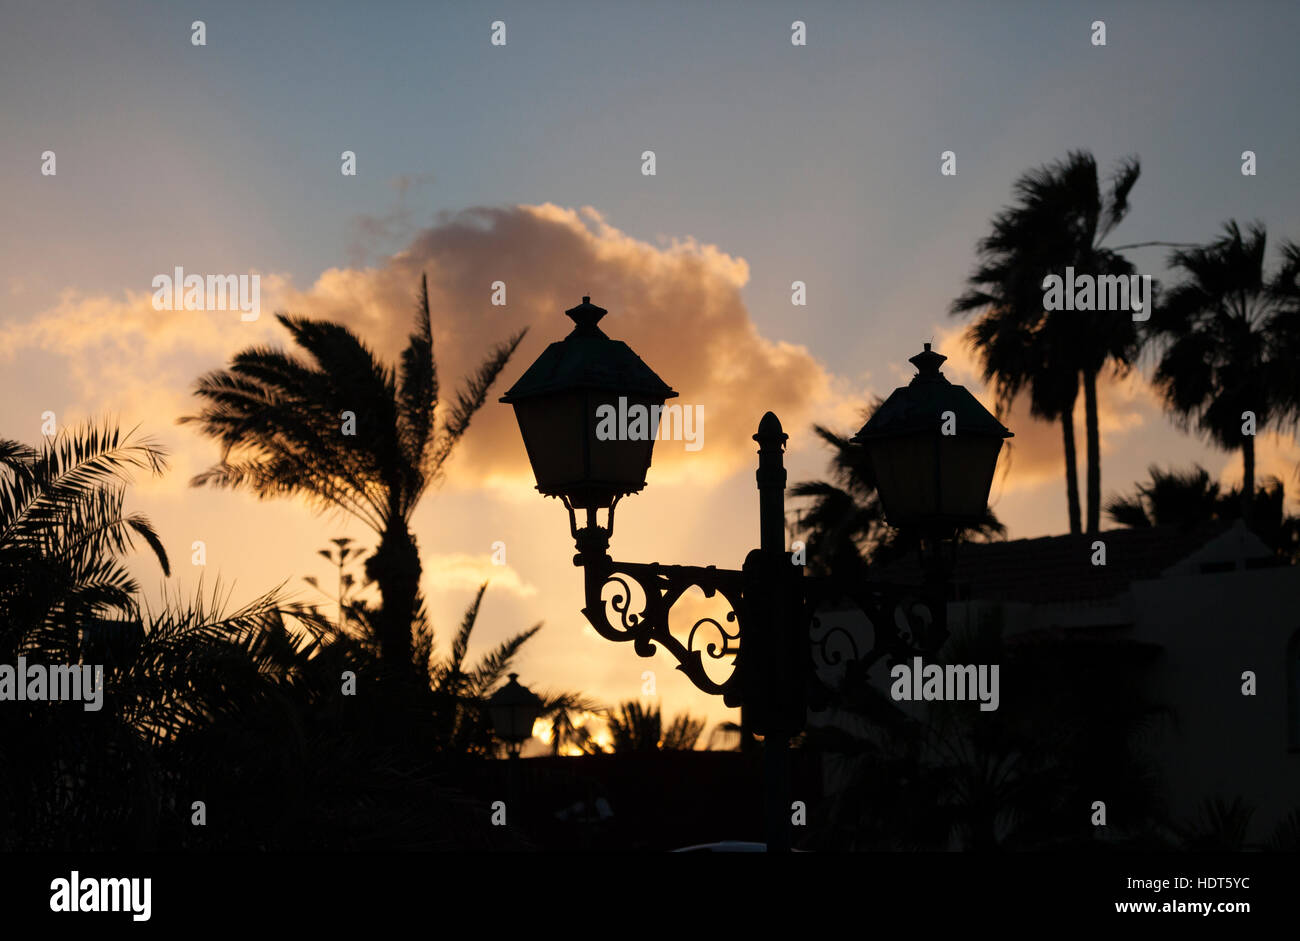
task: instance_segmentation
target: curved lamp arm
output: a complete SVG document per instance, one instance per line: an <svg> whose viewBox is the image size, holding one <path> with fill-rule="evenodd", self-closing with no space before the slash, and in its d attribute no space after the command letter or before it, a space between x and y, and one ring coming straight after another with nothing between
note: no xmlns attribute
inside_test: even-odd
<svg viewBox="0 0 1300 941"><path fill-rule="evenodd" d="M714 680L705 668L706 659L717 661L739 653L745 629L743 622L745 577L742 571L708 567L616 562L602 553L592 553L577 557L584 570L585 606L582 613L602 638L621 642L631 641L638 655L650 658L661 644L677 661L678 667L701 692L722 696L729 707L742 705L740 678L735 666L724 680ZM934 652L946 638L946 603L935 594L935 584L921 586L879 582L847 584L828 578L803 577L794 580L799 592L799 618L790 628L808 639L808 682L815 709L830 696L815 680L816 660L831 667L852 660L864 671L884 658L897 659ZM682 595L691 588L699 588L708 599L720 594L730 606L723 623L712 617L701 618L692 625L684 643L669 631L669 614ZM872 632L871 645L863 651L852 634L841 627L831 627L818 637L821 607L846 600L866 617ZM617 590L606 599L606 589L612 585ZM638 608L637 593L645 600Z"/></svg>
<svg viewBox="0 0 1300 941"><path fill-rule="evenodd" d="M715 681L704 668L705 657L716 661L738 653L740 636L739 614L742 602L742 572L708 567L616 562L593 553L579 557L584 570L585 602L583 613L600 636L613 641L632 641L638 655L649 658L661 644L677 661L678 667L702 692L722 696L729 706L739 706L737 673L734 668L724 681ZM669 631L669 612L685 592L693 587L701 590L707 599L720 594L732 608L724 618L731 630L713 617L697 619L683 643ZM634 610L633 584L646 599L640 611ZM613 584L618 591L606 601L604 595L606 586ZM616 615L616 623L610 619L610 610Z"/></svg>
<svg viewBox="0 0 1300 941"><path fill-rule="evenodd" d="M825 578L806 579L805 610L813 650L828 667L848 661L856 661L865 670L883 658L896 660L918 655L933 654L947 638L946 599L942 595L942 587L933 583L923 586L871 581L850 585ZM842 627L830 627L817 639L812 639L821 624L817 611L829 603L846 600L865 616L871 628L872 640L869 649L861 650L853 635ZM848 656L832 646L832 638L839 638L848 648Z"/></svg>

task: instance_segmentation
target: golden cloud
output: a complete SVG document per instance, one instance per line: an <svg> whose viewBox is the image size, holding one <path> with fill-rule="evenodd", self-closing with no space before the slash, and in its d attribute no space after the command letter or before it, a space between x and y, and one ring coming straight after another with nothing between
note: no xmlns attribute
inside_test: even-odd
<svg viewBox="0 0 1300 941"><path fill-rule="evenodd" d="M675 402L703 409L703 448L690 452L681 441L659 441L655 449L656 481L718 479L753 457L752 431L761 416L755 402L779 412L791 427L805 422L819 403L836 400L831 377L805 347L763 339L751 321L740 293L749 276L747 262L686 237L658 246L630 237L609 224L595 208L568 209L548 204L505 208L477 208L446 215L379 267L327 270L310 289L280 299L292 312L348 323L385 357L396 357L410 332L420 275L427 272L440 378L446 395L500 341L525 326L530 331L456 455L458 478L480 485L517 487L532 479L511 410L495 401L548 344L565 336L572 326L562 313L586 295L610 312L601 325L612 336L625 341L680 394ZM493 283L506 283L506 306L492 305Z"/></svg>
<svg viewBox="0 0 1300 941"><path fill-rule="evenodd" d="M429 556L423 563L426 590L437 592L448 590L475 590L486 581L492 590L502 590L521 597L529 597L537 594L537 588L523 581L516 570L508 566L494 564L487 556L462 553L449 553Z"/></svg>
<svg viewBox="0 0 1300 941"><path fill-rule="evenodd" d="M444 401L494 346L525 326L530 332L458 450L449 483L527 494L531 475L511 410L495 401L545 347L572 328L562 312L586 295L611 312L601 325L631 346L680 394L676 402L703 410L703 448L689 452L680 440L656 444L655 478L658 483L717 480L753 458L750 435L762 414L755 402L779 412L790 427L803 424L822 406L841 409L839 386L805 347L764 339L754 327L740 293L750 274L745 261L688 237L653 245L615 229L595 208L569 209L549 204L445 212L433 226L416 234L406 248L373 267L329 268L305 291L277 275L262 275L260 320L242 323L237 312L155 311L150 291L127 292L120 298L65 292L54 307L25 322L0 328L0 356L11 360L26 348L63 355L67 408L58 423L110 412L129 425L141 423L178 453L178 469L162 487L181 491L190 473L210 463L216 453L191 430L174 428L175 419L196 407L189 394L199 374L227 364L234 353L253 344L287 345L272 312L283 311L347 324L386 360L395 362L411 331L420 276L427 273ZM491 304L492 285L506 283L506 306Z"/></svg>

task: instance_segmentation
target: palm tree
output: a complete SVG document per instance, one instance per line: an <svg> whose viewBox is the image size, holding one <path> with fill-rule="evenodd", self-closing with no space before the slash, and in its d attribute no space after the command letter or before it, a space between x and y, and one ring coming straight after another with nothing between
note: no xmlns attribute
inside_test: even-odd
<svg viewBox="0 0 1300 941"><path fill-rule="evenodd" d="M1241 449L1243 468L1243 517L1250 523L1252 499L1256 491L1254 432L1295 426L1300 412L1300 245L1283 241L1281 266L1271 277L1265 272L1266 230L1260 223L1252 226L1243 234L1235 221L1228 222L1223 236L1210 244L1173 253L1169 263L1186 274L1155 311L1147 327L1161 350L1153 380L1180 427L1194 427L1221 449ZM1254 428L1247 432L1244 426L1247 411L1254 414Z"/></svg>
<svg viewBox="0 0 1300 941"><path fill-rule="evenodd" d="M1128 197L1141 172L1137 158L1123 159L1105 190L1099 179L1095 158L1085 151L1074 151L1063 161L1027 172L1013 185L1017 203L995 216L991 234L979 242L980 264L968 280L969 290L952 303L951 313L984 312L966 334L983 359L984 379L994 385L1002 412L1021 391L1030 392L1032 415L1062 423L1071 532L1080 532L1072 409L1081 388L1084 395L1087 469L1087 532L1096 532L1100 524L1100 445L1096 385L1098 374L1109 364L1125 371L1136 354L1137 338L1130 312L1044 311L1043 279L1073 266L1076 276L1129 275L1134 269L1127 259L1102 244L1129 212Z"/></svg>
<svg viewBox="0 0 1300 941"><path fill-rule="evenodd" d="M520 845L517 837L475 824L484 808L446 786L446 771L429 758L433 718L423 713L394 713L391 697L341 695L339 675L368 654L316 611L281 600L276 589L234 610L218 584L209 601L201 584L194 599L166 592L157 611L144 602L122 559L141 538L167 572L166 554L146 518L123 511L125 485L135 469L161 473L166 460L160 447L112 428L90 426L62 433L39 449L0 439L0 663L24 654L31 663L103 666L100 709L85 712L81 703L19 701L0 709L0 850L405 848L434 849ZM192 803L196 798L221 815L221 826L190 826Z"/></svg>
<svg viewBox="0 0 1300 941"><path fill-rule="evenodd" d="M520 648L542 629L540 623L509 638L481 657L475 666L467 663L469 644L488 584L484 582L466 610L449 652L444 656L435 650L434 637L422 610L417 618L416 652L419 659L427 664L428 682L434 698L436 723L440 731L438 738L442 747L491 755L493 747L490 721L485 708L493 691L507 675Z"/></svg>
<svg viewBox="0 0 1300 941"><path fill-rule="evenodd" d="M601 704L583 695L570 692L544 692L538 696L542 701L538 717L551 722L551 753L558 756L566 746L575 747L586 755L597 751L586 723L578 724L574 719L585 714L597 714L607 711Z"/></svg>
<svg viewBox="0 0 1300 941"><path fill-rule="evenodd" d="M1148 468L1149 482L1137 484L1134 495L1112 498L1105 507L1111 521L1125 528L1149 528L1157 526L1176 526L1188 529L1219 519L1223 500L1219 486L1205 469L1196 464L1191 471L1164 470L1154 464Z"/></svg>
<svg viewBox="0 0 1300 941"><path fill-rule="evenodd" d="M121 559L139 537L152 552L166 575L170 572L167 555L150 521L141 515L124 513L126 486L136 469L160 476L167 464L164 450L148 439L135 439L106 424L61 431L37 450L15 441L0 440L0 659L6 662L27 650L40 650L65 662L78 662L82 646L93 635L107 635L127 629L139 617L135 597L139 587Z"/></svg>
<svg viewBox="0 0 1300 941"><path fill-rule="evenodd" d="M1080 511L1077 448L1074 424L1074 411L1079 389L1078 373L1069 363L1069 343L1064 330L1055 329L1058 324L1028 322L1023 310L1041 308L1041 293L1036 291L1033 299L1022 303L990 302L987 311L967 329L966 338L968 345L979 353L982 361L982 380L993 388L996 402L995 411L999 418L1003 418L1018 395L1028 392L1031 416L1061 423L1066 482L1068 522L1072 533L1082 532L1082 519ZM973 294L967 294L958 303L974 303Z"/></svg>
<svg viewBox="0 0 1300 941"><path fill-rule="evenodd" d="M831 449L830 480L802 481L791 486L791 496L809 498L811 502L800 514L795 528L806 540L807 559L810 570L820 574L838 573L847 579L860 580L865 577L870 560L890 538L890 532L876 488L874 473L864 446L821 425L814 425L813 430ZM867 412L873 412L881 405L877 398Z"/></svg>
<svg viewBox="0 0 1300 941"><path fill-rule="evenodd" d="M666 729L663 725L661 709L656 706L646 707L635 701L626 701L606 720L613 740L610 750L614 753L693 750L704 730L706 722L687 713L677 715Z"/></svg>
<svg viewBox="0 0 1300 941"><path fill-rule="evenodd" d="M231 728L248 728L250 713L266 719L276 706L268 692L288 676L272 661L313 648L323 623L306 610L282 602L274 591L230 613L215 599L167 599L156 613L138 600L139 587L123 562L138 536L168 575L168 558L150 522L141 515L124 513L125 490L134 470L162 474L166 454L155 444L104 424L64 430L38 449L0 439L0 661L23 656L34 662L102 668L99 707L87 713L79 703L8 704L0 719L0 848L48 849L149 847L159 838L160 821L175 816L163 804L211 779L213 763L225 770L228 764L208 750L208 765L177 789L179 769L169 762L182 743L228 720ZM262 762L284 750L259 750ZM294 632L286 630L285 616L296 620Z"/></svg>
<svg viewBox="0 0 1300 941"><path fill-rule="evenodd" d="M387 670L410 678L419 672L412 660L412 626L419 610L420 559L409 521L424 492L443 475L445 464L525 333L520 331L495 348L458 393L444 419L438 420L440 401L426 278L422 278L415 328L396 370L380 362L360 338L340 324L281 314L276 317L310 359L305 361L277 349L254 347L237 354L229 367L201 377L195 393L207 403L199 415L182 418L222 444L221 462L192 479L192 485L248 489L260 498L299 495L322 509L336 508L362 521L379 536L379 546L366 561L366 576L377 585L382 600L373 625Z"/></svg>
<svg viewBox="0 0 1300 941"><path fill-rule="evenodd" d="M1125 528L1148 528L1156 526L1176 526L1189 531L1205 524L1240 518L1243 504L1240 487L1223 493L1205 469L1196 464L1191 471L1164 471L1154 464L1149 468L1150 482L1138 483L1135 494L1113 498L1107 505L1107 513L1113 522ZM1286 513L1285 487L1277 477L1268 477L1258 486L1252 502L1252 528L1262 541L1282 559L1292 565L1300 561L1300 518Z"/></svg>
<svg viewBox="0 0 1300 941"><path fill-rule="evenodd" d="M692 716L688 712L676 715L664 731L660 746L663 751L690 751L694 749L706 726L706 720Z"/></svg>
<svg viewBox="0 0 1300 941"><path fill-rule="evenodd" d="M612 740L611 749L614 753L658 751L662 735L661 711L656 707L645 708L637 701L628 701L621 704L616 712L609 716L607 721Z"/></svg>
<svg viewBox="0 0 1300 941"><path fill-rule="evenodd" d="M814 425L814 433L831 447L830 480L806 481L794 484L791 489L792 496L810 498L810 503L798 518L795 529L806 538L807 562L810 570L820 574L831 574L850 582L865 579L871 566L888 564L915 549L914 536L888 526L877 492L874 472L864 446L821 425ZM980 524L962 531L960 538L983 540L1005 537L1005 528L990 510ZM878 397L864 412L864 422L883 404Z"/></svg>

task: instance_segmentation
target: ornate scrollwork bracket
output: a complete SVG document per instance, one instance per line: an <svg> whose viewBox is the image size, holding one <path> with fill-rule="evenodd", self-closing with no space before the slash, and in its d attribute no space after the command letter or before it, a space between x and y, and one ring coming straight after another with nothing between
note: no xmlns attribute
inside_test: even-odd
<svg viewBox="0 0 1300 941"><path fill-rule="evenodd" d="M823 668L843 666L862 677L880 660L892 663L918 656L932 656L947 638L946 597L940 584L933 582L923 586L875 581L848 584L825 578L810 578L805 581L805 617L810 641L814 676L809 679L809 705L815 709L825 708L836 697L816 676ZM828 606L840 611L855 611L865 617L869 641L863 634L840 625L823 625L823 615Z"/></svg>
<svg viewBox="0 0 1300 941"><path fill-rule="evenodd" d="M660 645L670 653L683 673L703 692L722 696L729 707L741 705L740 678L734 664L726 679L716 680L706 668L706 661L718 662L738 653L744 636L744 572L708 567L615 562L602 552L590 552L574 559L584 568L586 604L582 612L594 629L607 640L631 643L642 658L652 656ZM931 587L877 582L846 584L831 579L806 577L792 582L799 586L799 617L786 628L808 638L808 702L814 709L823 708L834 697L815 676L821 667L852 663L855 671L864 672L883 659L891 662L934 652L946 637L945 605ZM719 594L731 608L723 619L702 617L691 626L684 642L669 630L670 611L690 588L699 588L707 599ZM820 613L830 606L858 611L865 616L870 638L841 626L823 627Z"/></svg>
<svg viewBox="0 0 1300 941"><path fill-rule="evenodd" d="M870 581L849 586L825 578L810 578L806 580L805 609L815 649L822 664L833 666L846 660L863 661L868 667L883 658L894 660L913 656L932 654L946 639L946 599L936 595L933 587ZM871 635L871 643L863 647L849 630L838 626L822 630L818 611L832 605L840 609L851 607L865 616Z"/></svg>
<svg viewBox="0 0 1300 941"><path fill-rule="evenodd" d="M706 669L705 658L717 662L738 653L741 632L739 620L742 600L741 572L707 567L615 562L607 557L578 554L585 573L585 602L583 613L600 636L613 641L632 641L638 656L651 657L661 645L675 658L681 671L703 692L723 696L728 705L739 705L735 668L722 682L714 679ZM699 588L707 599L720 594L730 607L722 622L713 617L702 617L691 626L684 643L669 630L669 612L688 589ZM606 599L607 587L613 585L616 593Z"/></svg>
<svg viewBox="0 0 1300 941"><path fill-rule="evenodd" d="M741 658L734 660L725 678L719 680L707 667L739 654L746 629L777 633L747 656L759 658L756 668L769 678L748 685L749 696L775 693L774 685L789 691L804 676L807 706L823 709L835 698L818 677L820 668L845 664L861 675L882 659L894 661L935 652L946 637L946 602L942 574L937 568L924 586L869 581L852 583L830 578L804 577L788 567L789 553L777 553L769 558L754 550L745 570L765 559L753 572L708 567L617 562L607 554L614 507L609 507L609 524L600 527L594 510L586 510L586 526L578 526L577 512L566 500L577 551L573 562L584 570L585 617L601 637L618 642L631 641L638 656L651 657L662 646L677 661L677 667L703 692L722 696L729 707L742 705ZM670 629L670 612L684 594L695 587L709 600L720 594L730 609L721 620L711 616L698 619L681 640ZM870 638L841 626L823 627L821 614L828 608L856 609L865 615ZM785 615L772 618L779 596Z"/></svg>

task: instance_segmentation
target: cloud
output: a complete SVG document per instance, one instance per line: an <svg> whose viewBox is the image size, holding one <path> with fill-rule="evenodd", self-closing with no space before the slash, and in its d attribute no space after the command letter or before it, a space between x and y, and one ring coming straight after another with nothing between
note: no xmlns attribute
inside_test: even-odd
<svg viewBox="0 0 1300 941"><path fill-rule="evenodd" d="M29 365L33 353L50 354L56 386L45 385L47 376L29 372L21 388L13 388L9 407L27 411L54 410L60 428L109 415L127 429L139 425L144 434L161 442L171 452L170 472L158 480L140 480L140 485L154 493L184 493L190 475L212 462L213 447L174 427L177 417L195 409L190 391L197 377L249 345L277 342L284 332L268 314L273 300L287 285L283 277L262 275L263 311L258 321L242 322L239 311L155 310L151 291L124 291L120 296L90 295L70 290L60 293L55 305L28 319L0 327L0 364L17 374Z"/></svg>
<svg viewBox="0 0 1300 941"><path fill-rule="evenodd" d="M752 430L761 416L756 402L779 413L789 426L805 423L819 403L838 401L832 378L805 347L763 339L751 321L740 293L750 274L745 261L687 237L656 246L615 229L595 208L571 209L547 205L480 208L445 214L379 267L327 269L311 287L282 299L293 312L348 323L386 358L396 358L411 331L420 275L428 274L439 370L445 397L503 339L526 326L530 332L456 454L456 481L515 488L532 479L512 412L495 401L549 343L565 337L572 325L562 314L586 295L610 312L600 325L613 337L625 341L680 394L674 402L704 409L704 446L690 453L679 440L655 444L655 481L718 479L752 458ZM507 305L491 305L492 284L505 282Z"/></svg>
<svg viewBox="0 0 1300 941"><path fill-rule="evenodd" d="M746 261L685 236L654 245L617 230L594 208L571 209L548 205L469 209L445 214L377 265L329 268L305 289L274 273L262 277L262 316L257 322L241 323L238 312L154 311L151 290L129 291L117 298L64 292L53 307L22 323L0 327L0 360L13 361L24 350L42 350L65 358L60 380L74 404L66 420L111 412L127 424L141 423L176 449L195 451L178 459L188 473L212 462L216 450L190 429L174 429L177 416L193 411L192 384L206 371L227 365L233 354L253 344L288 346L287 336L271 315L278 310L346 323L386 360L395 364L411 330L420 275L428 274L443 400L448 401L494 346L524 327L530 332L458 448L448 485L529 491L533 479L512 412L496 400L548 344L565 336L572 325L562 314L586 295L610 311L601 327L630 346L680 393L675 402L703 409L703 448L687 452L682 440L656 443L654 481L714 481L753 459L752 433L764 407L776 410L790 428L806 423L822 405L833 415L843 410L843 389L805 347L763 338L753 325L740 292L750 276ZM507 306L491 305L492 283L507 284ZM425 180L397 182L398 191Z"/></svg>
<svg viewBox="0 0 1300 941"><path fill-rule="evenodd" d="M354 234L347 250L350 263L355 267L363 267L375 256L412 237L416 230L415 211L408 199L408 195L422 187L432 185L435 181L434 174L401 174L389 180L388 185L396 192L396 203L391 209L379 214L362 213L354 217L350 224Z"/></svg>
<svg viewBox="0 0 1300 941"><path fill-rule="evenodd" d="M156 310L152 304L153 290L124 291L120 297L89 295L73 290L63 290L54 306L25 321L9 324L0 330L0 359L12 360L22 349L39 349L66 354L74 361L83 360L91 370L106 357L122 358L138 354L150 359L192 352L218 352L269 339L278 329L266 314L288 283L282 276L260 274L263 317L256 321L242 322L239 311Z"/></svg>
<svg viewBox="0 0 1300 941"><path fill-rule="evenodd" d="M537 594L537 588L523 581L516 570L508 566L495 565L486 556L461 553L430 555L422 563L428 589L437 592L452 590L475 590L486 581L492 588L506 591L521 597L529 597Z"/></svg>

